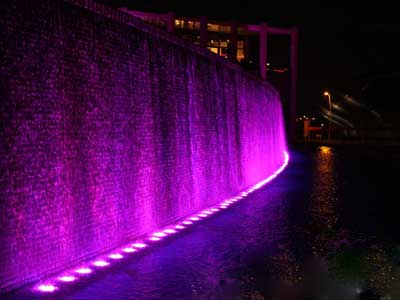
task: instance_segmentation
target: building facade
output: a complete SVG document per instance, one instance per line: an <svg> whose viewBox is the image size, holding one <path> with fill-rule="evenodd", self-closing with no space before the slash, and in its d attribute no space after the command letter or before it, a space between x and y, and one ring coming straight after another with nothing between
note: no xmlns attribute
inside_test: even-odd
<svg viewBox="0 0 400 300"><path fill-rule="evenodd" d="M239 63L244 67L257 74L264 80L268 79L277 88L281 95L285 118L287 121L287 130L290 140L294 140L295 134L297 82L298 31L296 27L286 28L271 27L265 23L257 24L241 24L234 21L228 22L212 20L205 16L191 17L177 16L174 12L162 13L147 12L132 10L123 7L119 9L128 14L163 28L167 31L178 35L184 39L192 42L192 43L208 49L212 52L231 61ZM269 39L272 35L281 35L288 36L290 40L289 52L289 56L290 65L286 67L279 66L275 66L267 60Z"/></svg>

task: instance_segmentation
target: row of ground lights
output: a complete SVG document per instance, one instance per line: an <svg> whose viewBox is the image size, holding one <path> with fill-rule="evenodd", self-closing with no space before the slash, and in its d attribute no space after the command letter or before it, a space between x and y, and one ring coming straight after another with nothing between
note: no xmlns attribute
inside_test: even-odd
<svg viewBox="0 0 400 300"><path fill-rule="evenodd" d="M118 261L155 243L167 237L175 234L189 227L195 223L213 214L225 209L230 205L242 199L254 191L260 188L269 182L282 172L287 165L289 160L289 154L284 150L284 164L270 176L262 181L256 184L247 190L243 192L238 196L223 201L217 205L203 210L179 222L166 227L152 233L142 240L131 243L112 252L107 255L98 258L86 264L65 272L54 278L45 281L45 283L40 283L34 286L34 290L39 292L50 293L58 290L62 283L69 283L88 276L96 270L107 267L114 261Z"/></svg>

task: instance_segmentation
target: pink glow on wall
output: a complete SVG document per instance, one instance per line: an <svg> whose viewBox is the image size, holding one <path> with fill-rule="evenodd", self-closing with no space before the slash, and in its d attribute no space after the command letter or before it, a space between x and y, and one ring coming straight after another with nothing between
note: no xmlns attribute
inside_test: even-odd
<svg viewBox="0 0 400 300"><path fill-rule="evenodd" d="M281 167L279 168L268 177L250 188L244 193L242 193L243 196L233 198L238 200L245 199L249 194L258 189L259 189L276 177L280 173L282 172L287 165L289 161L289 155L285 150L284 155L284 161ZM167 235L162 233L166 232L169 234L176 233L176 230L170 228L173 227L183 229L187 228L187 227L180 225L178 221L178 224L173 224L167 227L168 228L161 229L153 233L149 238L149 240L154 241L160 241L162 237L167 237ZM56 285L48 283L49 284L43 284L34 287L34 290L37 291L46 293L55 291L59 288ZM141 242L135 242L131 245L136 248L126 247L121 250L128 253L136 252L136 249L141 249L147 247L147 245ZM201 211L203 216L199 221L209 216L214 212L218 212L220 210L214 207L210 207L206 210ZM77 278L73 276L69 275L61 275L57 279L64 282L71 282L76 280ZM86 267L82 267L75 270L76 273L83 274L88 274L93 273L91 269ZM95 261L94 260L93 265L100 267L106 266L111 264L103 260L99 259ZM107 256L113 259L118 260L125 258L119 253L114 252ZM231 204L233 203L231 199L220 201L220 205L228 202ZM187 226L192 226L196 223L191 222ZM48 282L52 282L53 280L49 278ZM185 221L181 223L185 223Z"/></svg>
<svg viewBox="0 0 400 300"><path fill-rule="evenodd" d="M49 12L39 18L29 10L18 11L14 0L5 1L7 16L0 15L0 20L5 32L22 32L4 50L1 68L7 89L0 102L0 114L3 118L0 139L4 143L0 176L0 193L3 197L0 219L5 221L0 266L0 291L13 289L30 282L36 282L57 271L61 273L79 260L89 262L71 271L78 279L107 266L94 261L116 262L107 255L116 254L132 257L136 256L122 250L132 239L152 245L177 234L165 230L185 231L192 224L216 216L205 211L220 212L237 203L246 195L272 179L284 160L282 153L287 149L281 103L278 93L269 83L259 80L236 66L193 51L182 45L178 47L162 37L142 32L140 27L129 31L108 18L81 8L64 9L57 1L40 1L35 12ZM163 236L153 236L151 232L161 232ZM100 27L104 34L94 34ZM180 220L172 225L170 220Z"/></svg>

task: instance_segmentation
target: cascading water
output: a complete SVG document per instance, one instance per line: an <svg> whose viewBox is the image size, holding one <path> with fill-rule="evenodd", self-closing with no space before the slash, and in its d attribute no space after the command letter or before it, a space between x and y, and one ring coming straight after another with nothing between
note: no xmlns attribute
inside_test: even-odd
<svg viewBox="0 0 400 300"><path fill-rule="evenodd" d="M227 198L271 175L283 162L286 148L281 105L277 92L267 84L209 54L200 54L184 44L170 41L62 1L39 1L35 7L25 1L14 0L2 5L0 19L3 30L1 41L4 50L1 67L1 168L0 177L1 211L0 290L5 291L71 266L121 245L130 238L140 236Z"/></svg>

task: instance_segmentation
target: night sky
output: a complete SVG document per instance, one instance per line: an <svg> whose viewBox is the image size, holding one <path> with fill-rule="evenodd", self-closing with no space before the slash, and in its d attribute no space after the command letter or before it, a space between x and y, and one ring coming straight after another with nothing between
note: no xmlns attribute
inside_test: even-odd
<svg viewBox="0 0 400 300"><path fill-rule="evenodd" d="M398 10L391 4L382 1L371 4L352 1L345 3L338 1L322 1L318 3L307 1L208 1L186 1L144 0L140 1L128 0L104 0L100 2L115 6L124 5L137 10L162 12L175 11L177 15L198 16L202 14L221 20L235 20L245 23L258 23L265 20L269 25L279 27L298 26L300 35L299 64L298 113L317 113L324 98L321 93L326 89L337 93L350 95L379 112L396 112L400 110L400 100L396 91L400 78L400 46L398 42L400 35L400 20L397 14ZM272 49L272 61L286 60L279 56L279 51Z"/></svg>

